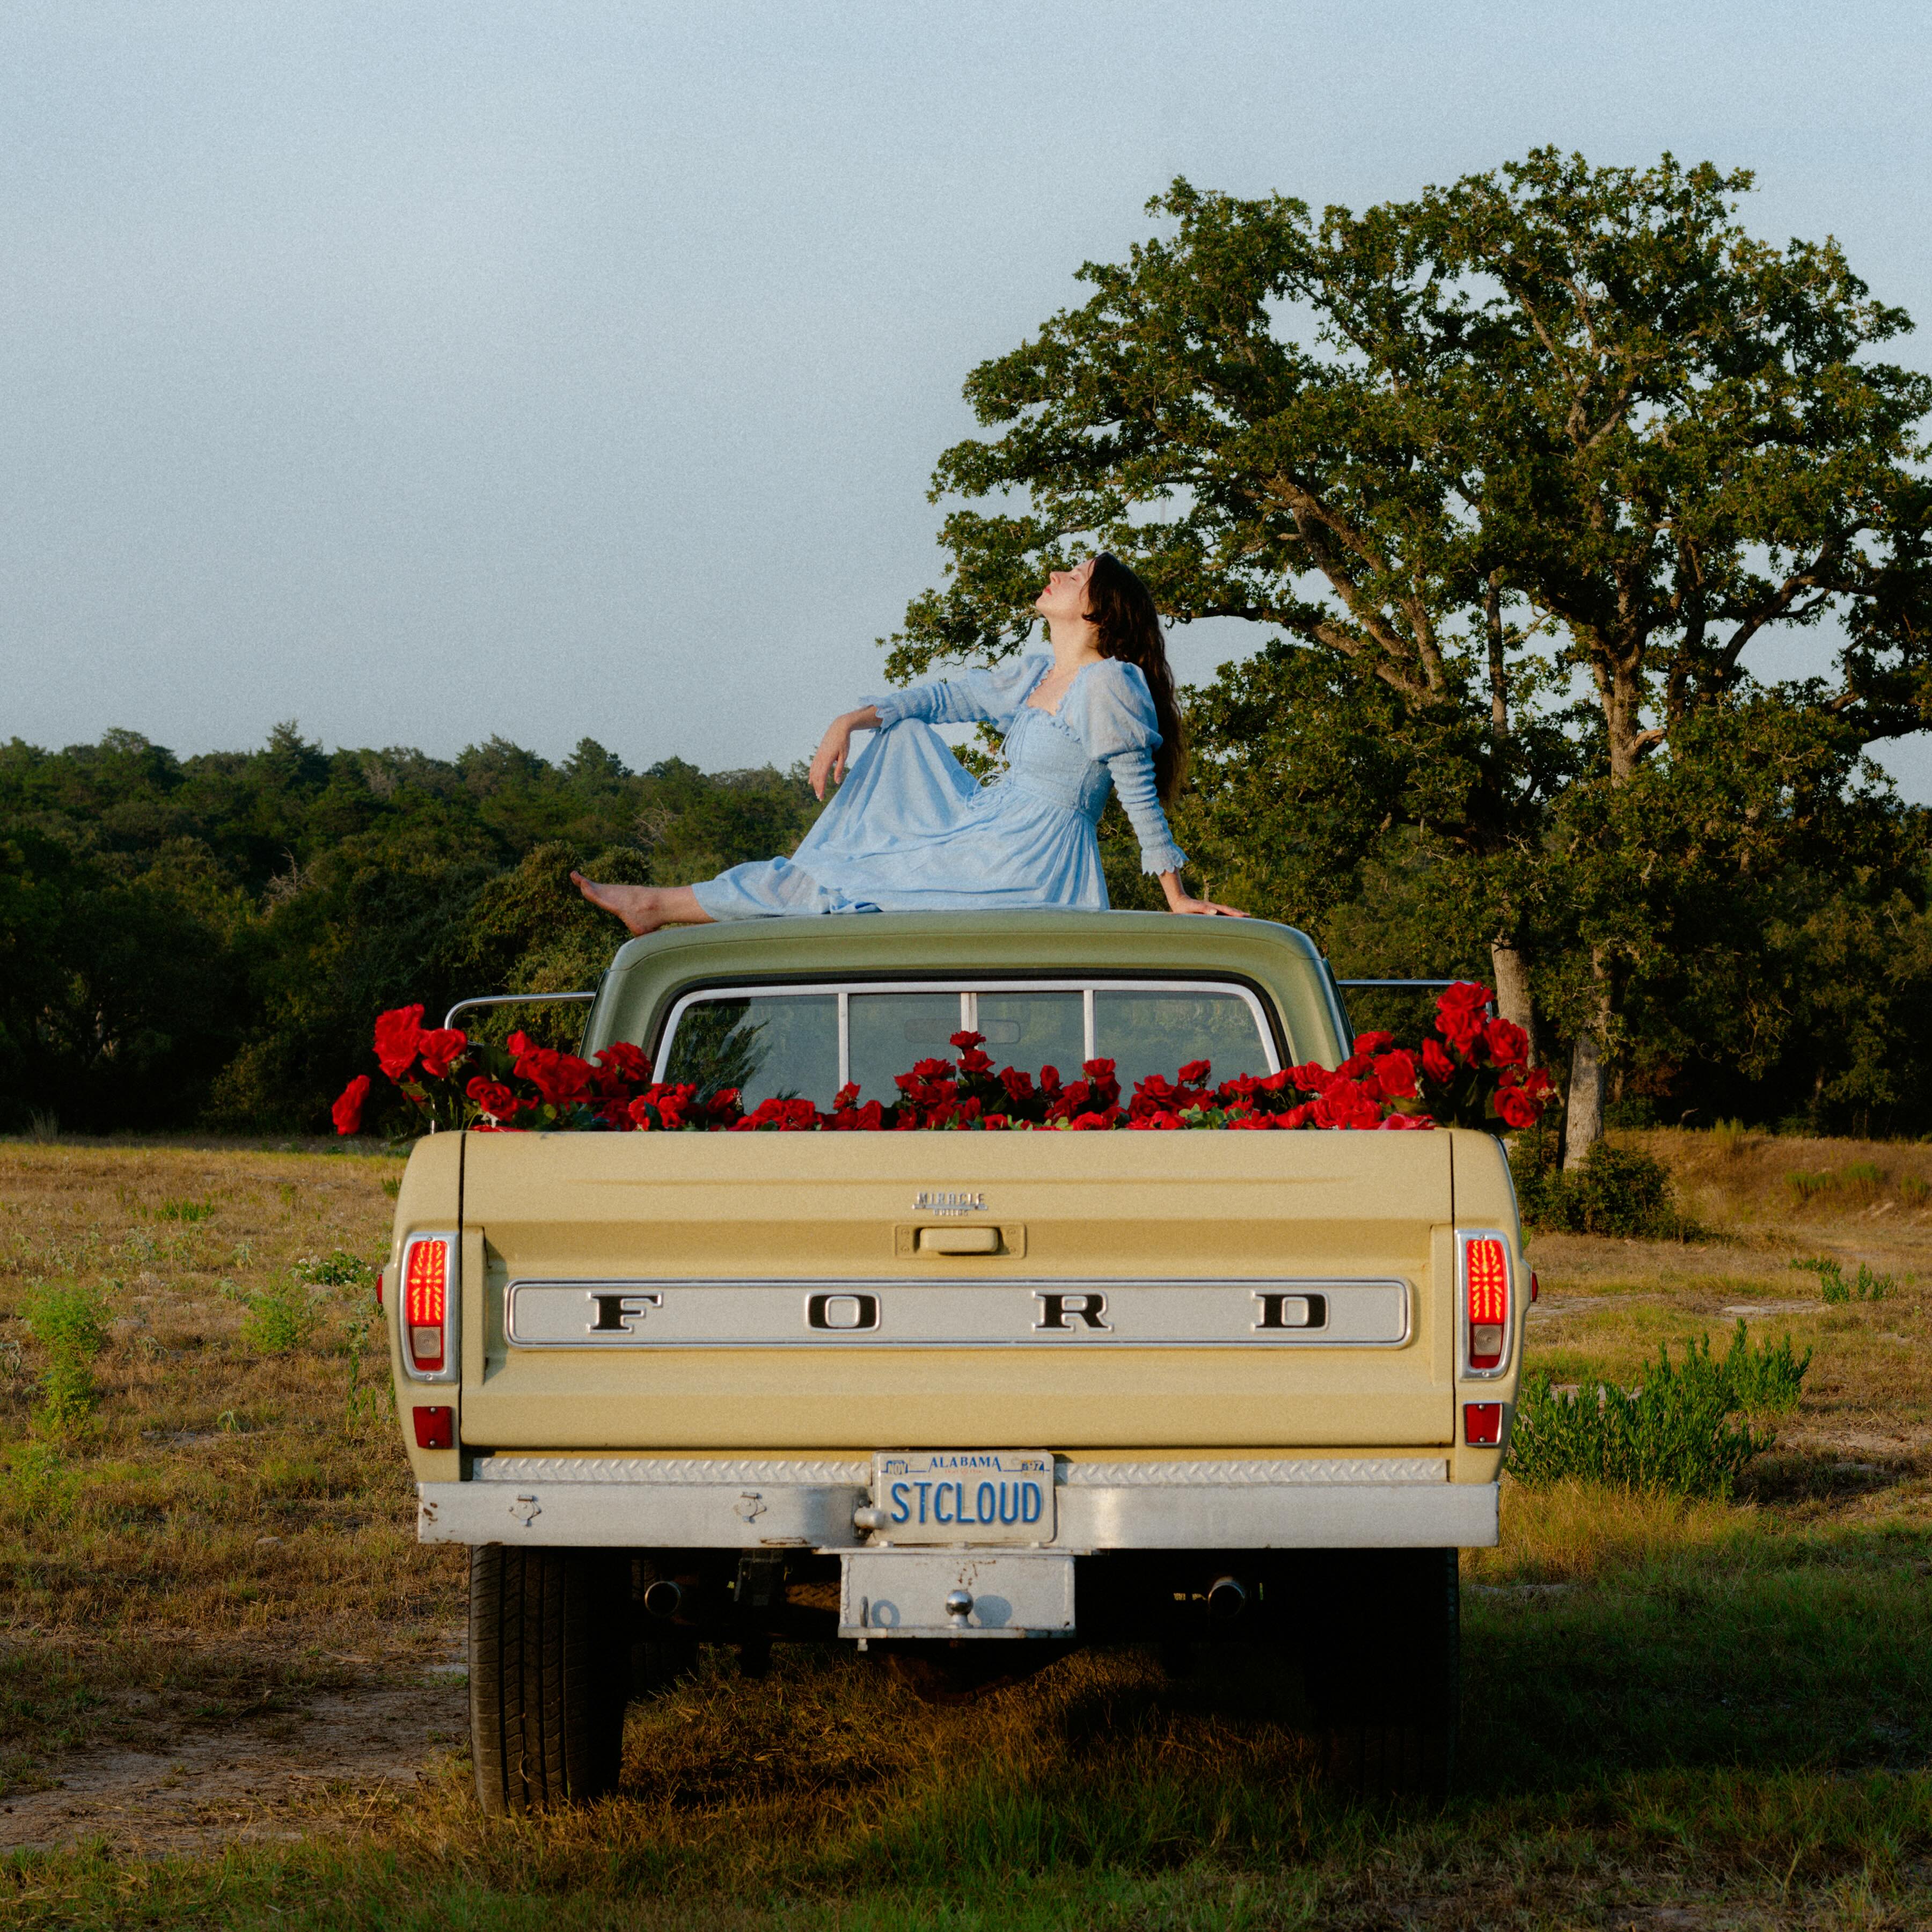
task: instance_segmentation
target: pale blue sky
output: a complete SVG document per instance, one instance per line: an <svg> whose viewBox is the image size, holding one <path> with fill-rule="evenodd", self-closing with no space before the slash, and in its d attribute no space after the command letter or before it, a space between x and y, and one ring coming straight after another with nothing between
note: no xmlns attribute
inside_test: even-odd
<svg viewBox="0 0 1932 1932"><path fill-rule="evenodd" d="M1177 172L1203 186L1364 206L1556 142L1601 163L1707 158L1759 171L1748 220L1768 238L1838 234L1868 281L1927 325L1900 358L1932 368L1932 274L1927 241L1932 14L1923 4L15 4L0 24L0 730L55 746L127 725L184 752L254 745L286 717L328 744L413 743L442 754L496 733L556 757L589 734L638 766L676 752L714 768L803 756L829 715L879 682L875 644L940 566L925 483L938 452L969 428L961 380L1079 294L1072 271L1146 232L1142 203ZM1240 640L1180 632L1173 650L1184 677L1204 676ZM1932 752L1918 740L1892 756L1913 796L1932 798Z"/></svg>

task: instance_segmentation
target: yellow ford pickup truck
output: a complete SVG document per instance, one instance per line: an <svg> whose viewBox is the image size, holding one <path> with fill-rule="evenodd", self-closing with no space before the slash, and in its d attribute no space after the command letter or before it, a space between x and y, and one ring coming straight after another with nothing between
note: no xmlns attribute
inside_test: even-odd
<svg viewBox="0 0 1932 1932"><path fill-rule="evenodd" d="M470 1682L476 1778L484 1808L506 1813L597 1796L616 1782L624 1706L688 1668L698 1643L732 1644L755 1673L774 1640L848 1642L924 1682L968 1687L1028 1670L1076 1643L1246 1642L1286 1652L1341 1764L1372 1781L1438 1786L1447 1778L1456 1724L1457 1549L1492 1544L1528 1280L1507 1162L1490 1135L1438 1132L442 1132L418 1143L400 1192L385 1296L399 1415L418 1486L420 1538L470 1546ZM1346 1057L1348 1026L1332 976L1305 935L1270 923L1128 913L784 919L662 932L622 948L589 1008L584 1050L633 1042L668 1078L828 1103L842 1084L891 1100L892 1078L971 1029L997 1063L1030 1070L1111 1058L1123 1085L1204 1058L1219 1078Z"/></svg>

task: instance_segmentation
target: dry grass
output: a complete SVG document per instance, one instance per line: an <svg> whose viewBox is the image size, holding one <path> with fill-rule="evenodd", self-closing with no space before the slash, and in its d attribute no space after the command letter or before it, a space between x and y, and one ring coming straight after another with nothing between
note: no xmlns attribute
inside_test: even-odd
<svg viewBox="0 0 1932 1932"><path fill-rule="evenodd" d="M1678 1132L1642 1137L1676 1168L1713 1240L1682 1246L1555 1238L1534 1246L1544 1288L1529 1346L1559 1378L1636 1375L1658 1344L1748 1322L1817 1350L1804 1400L1739 1503L1728 1507L1561 1489L1506 1492L1504 1545L1467 1558L1467 1795L1444 1810L1358 1808L1314 1775L1293 1670L1238 1652L1180 1682L1142 1652L1082 1653L970 1710L926 1708L860 1659L781 1649L771 1678L752 1684L716 1652L695 1681L630 1714L622 1796L586 1814L504 1826L477 1815L460 1754L428 1754L412 1792L356 1778L309 1786L276 1816L237 1804L170 1838L150 1819L121 1818L106 1850L0 1862L0 1924L900 1927L1912 1925L1932 1920L1932 1306L1916 1282L1892 1300L1827 1308L1791 1259L1822 1254L1932 1283L1932 1214L1906 1184L1932 1174L1932 1150ZM200 1762L188 1743L296 1733L304 1710L411 1682L422 1663L450 1656L461 1590L458 1556L410 1543L408 1478L386 1401L351 1400L351 1354L367 1292L319 1289L313 1333L294 1354L266 1355L248 1341L248 1298L286 1284L304 1256L381 1251L395 1163L362 1156L193 1147L106 1148L0 1144L0 1765L22 1794L110 1742ZM18 1317L38 1282L99 1283L112 1318L93 1415L68 1438L36 1436L32 1411L45 1354ZM1785 1178L1862 1166L1888 1177L1800 1196ZM218 1855L146 1863L140 1851L277 1836Z"/></svg>
<svg viewBox="0 0 1932 1932"><path fill-rule="evenodd" d="M106 1149L14 1142L0 1148L0 1779L28 1778L46 1751L93 1738L155 1743L172 1726L214 1723L321 1688L376 1678L398 1659L447 1655L460 1569L453 1552L418 1550L410 1534L410 1479L386 1396L386 1364L369 1354L370 1292L304 1282L302 1264L340 1250L368 1260L386 1246L394 1160L182 1148ZM93 1366L98 1406L74 1429L50 1432L34 1416L38 1378L46 1357L22 1312L42 1286L68 1281L99 1286L110 1317L108 1344ZM250 1298L268 1292L312 1310L311 1333L287 1354L266 1353L250 1342Z"/></svg>

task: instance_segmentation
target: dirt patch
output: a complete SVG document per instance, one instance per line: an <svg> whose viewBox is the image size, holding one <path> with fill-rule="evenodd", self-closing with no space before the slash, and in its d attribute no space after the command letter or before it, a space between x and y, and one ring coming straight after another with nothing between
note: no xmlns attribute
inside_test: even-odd
<svg viewBox="0 0 1932 1932"><path fill-rule="evenodd" d="M412 1683L322 1692L296 1709L278 1711L179 1738L166 1750L94 1748L64 1755L45 1766L53 1786L0 1799L0 1852L104 1841L118 1851L138 1856L212 1850L240 1840L302 1838L327 1824L325 1813L347 1822L391 1790L411 1785L434 1769L466 1736L466 1684L460 1674L440 1673Z"/></svg>

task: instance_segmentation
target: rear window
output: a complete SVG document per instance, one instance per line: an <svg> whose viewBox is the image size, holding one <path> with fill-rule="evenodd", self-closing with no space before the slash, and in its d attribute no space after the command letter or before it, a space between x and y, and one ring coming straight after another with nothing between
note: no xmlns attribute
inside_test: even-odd
<svg viewBox="0 0 1932 1932"><path fill-rule="evenodd" d="M825 1107L842 1083L857 1082L862 1100L894 1100L894 1077L922 1059L951 1056L950 1036L964 1029L982 1033L994 1064L1034 1072L1050 1065L1071 1080L1088 1057L1114 1059L1124 1094L1151 1073L1170 1077L1190 1060L1210 1060L1216 1078L1274 1072L1280 1065L1257 999L1245 988L1222 983L1108 982L1082 985L731 988L688 995L674 1007L661 1058L662 1078L695 1084L703 1094L736 1086L748 1106L770 1097L803 1097Z"/></svg>

